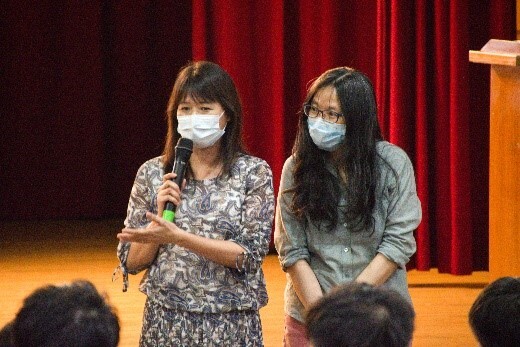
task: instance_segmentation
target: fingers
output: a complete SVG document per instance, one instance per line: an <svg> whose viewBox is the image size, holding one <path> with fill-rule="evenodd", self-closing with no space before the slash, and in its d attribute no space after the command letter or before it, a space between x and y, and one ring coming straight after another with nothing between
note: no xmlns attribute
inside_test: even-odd
<svg viewBox="0 0 520 347"><path fill-rule="evenodd" d="M118 240L124 242L129 242L131 240L128 234L129 233L123 232L122 233L118 233L117 236Z"/></svg>
<svg viewBox="0 0 520 347"><path fill-rule="evenodd" d="M163 176L163 182L170 180L172 181L173 179L177 177L177 174L173 172L169 173L168 173Z"/></svg>
<svg viewBox="0 0 520 347"><path fill-rule="evenodd" d="M128 228L123 228L120 233L117 234L117 237L120 241L125 242L129 242L134 241L134 239L136 235L137 234L136 229Z"/></svg>
<svg viewBox="0 0 520 347"><path fill-rule="evenodd" d="M170 202L177 206L180 204L181 199L181 195L180 190L176 183L170 180L166 180L160 187L157 193L157 197L158 211L163 211L166 203Z"/></svg>
<svg viewBox="0 0 520 347"><path fill-rule="evenodd" d="M117 237L120 241L125 242L154 243L159 243L157 240L157 231L163 228L165 221L160 218L154 214L147 212L147 218L151 221L154 226L149 226L146 228L123 228L120 233L117 234Z"/></svg>
<svg viewBox="0 0 520 347"><path fill-rule="evenodd" d="M175 224L169 222L152 213L148 212L146 215L147 219L151 221L156 226L148 228L136 228L138 229L126 228L122 229L120 233L117 234L117 238L122 242L153 244L158 244L156 245L171 243L175 243L176 239L175 236L176 228Z"/></svg>
<svg viewBox="0 0 520 347"><path fill-rule="evenodd" d="M170 223L169 222L162 218L150 212L147 212L146 215L147 219L152 222L154 222L161 226L166 226L166 223Z"/></svg>

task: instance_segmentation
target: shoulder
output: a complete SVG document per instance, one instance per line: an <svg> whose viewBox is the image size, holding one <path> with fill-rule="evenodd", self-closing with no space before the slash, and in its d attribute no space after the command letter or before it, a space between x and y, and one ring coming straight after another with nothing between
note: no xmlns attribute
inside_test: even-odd
<svg viewBox="0 0 520 347"><path fill-rule="evenodd" d="M158 156L153 158L146 161L140 166L139 171L148 171L163 170L164 166L162 160L162 156Z"/></svg>
<svg viewBox="0 0 520 347"><path fill-rule="evenodd" d="M294 183L294 177L295 163L296 159L294 155L292 155L288 158L287 158L283 166L282 171L280 183L280 187L281 191L285 191L285 190L290 188L293 187Z"/></svg>
<svg viewBox="0 0 520 347"><path fill-rule="evenodd" d="M296 160L294 154L289 157L286 160L283 166L282 173L283 175L287 175L292 174L292 173L294 169L295 161Z"/></svg>
<svg viewBox="0 0 520 347"><path fill-rule="evenodd" d="M378 155L386 165L388 165L395 170L400 171L404 168L412 166L411 160L405 151L396 145L390 143L386 141L381 141L377 143L376 148Z"/></svg>
<svg viewBox="0 0 520 347"><path fill-rule="evenodd" d="M143 180L148 181L153 179L157 179L162 180L162 176L164 175L164 166L162 160L162 156L159 156L148 160L141 165L138 170L136 176L136 180L139 181Z"/></svg>
<svg viewBox="0 0 520 347"><path fill-rule="evenodd" d="M253 173L257 174L262 173L272 176L272 172L270 167L268 163L263 159L247 154L242 154L237 157L232 167L232 174L239 174L241 175L245 174L247 175Z"/></svg>
<svg viewBox="0 0 520 347"><path fill-rule="evenodd" d="M415 176L413 165L406 152L398 146L391 144L383 140L378 146L379 163L380 173L382 181L380 183L384 186L393 187L397 184L397 187L405 186L409 186L410 184L414 184Z"/></svg>
<svg viewBox="0 0 520 347"><path fill-rule="evenodd" d="M267 188L267 192L272 192L273 186L273 177L271 168L266 161L260 158L245 154L241 154L235 161L231 169L230 174L233 182L236 182L237 186L245 187L246 191L250 191L262 187L262 191Z"/></svg>

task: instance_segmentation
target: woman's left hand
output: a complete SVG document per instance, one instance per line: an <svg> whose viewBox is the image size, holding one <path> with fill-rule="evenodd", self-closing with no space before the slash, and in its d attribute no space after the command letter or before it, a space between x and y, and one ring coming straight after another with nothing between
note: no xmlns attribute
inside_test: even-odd
<svg viewBox="0 0 520 347"><path fill-rule="evenodd" d="M118 239L123 242L153 243L158 244L175 243L175 241L181 231L176 225L152 213L148 212L146 214L147 219L153 222L146 228L140 229L126 228L122 229L120 233L116 234Z"/></svg>

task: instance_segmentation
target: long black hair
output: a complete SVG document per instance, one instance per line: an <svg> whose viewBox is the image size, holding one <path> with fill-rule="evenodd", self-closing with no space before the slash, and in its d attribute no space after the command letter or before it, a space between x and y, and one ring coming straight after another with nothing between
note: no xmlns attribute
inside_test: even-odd
<svg viewBox="0 0 520 347"><path fill-rule="evenodd" d="M338 149L340 157L339 169L344 171L346 178L344 183L333 175L326 167L331 153L320 149L314 144L308 130L307 117L301 112L296 140L293 149L295 162L294 175L294 186L289 189L293 193L292 210L298 217L318 224L322 223L332 230L338 223L338 206L340 202L340 185L345 184L346 193L345 220L358 230L370 228L373 224L372 213L375 203L375 191L378 178L376 143L383 140L377 117L377 109L373 87L368 77L359 71L346 67L339 67L327 71L320 76L310 85L304 104L311 103L317 92L329 85L335 89L346 124L345 140Z"/></svg>

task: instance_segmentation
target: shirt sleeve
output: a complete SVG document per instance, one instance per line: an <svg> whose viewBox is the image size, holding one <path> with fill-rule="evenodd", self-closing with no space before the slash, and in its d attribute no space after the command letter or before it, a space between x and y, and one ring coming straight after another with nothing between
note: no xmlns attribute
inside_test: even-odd
<svg viewBox="0 0 520 347"><path fill-rule="evenodd" d="M154 192L151 186L151 183L148 178L148 166L145 162L139 169L136 175L130 196L127 211L127 216L124 222L124 225L129 228L145 228L150 223L146 217L146 211L154 211L153 202L155 198ZM126 242L119 242L117 249L117 255L120 261L120 266L123 273L127 273L126 263L130 247L130 243ZM143 270L144 268L134 270L128 273L136 274Z"/></svg>
<svg viewBox="0 0 520 347"><path fill-rule="evenodd" d="M232 240L241 246L246 250L241 268L248 272L255 272L261 268L263 261L269 250L269 246L272 229L274 208L274 195L272 171L267 163L263 160L256 163L247 173L245 179L245 198L242 207L242 225L239 234L235 236Z"/></svg>
<svg viewBox="0 0 520 347"><path fill-rule="evenodd" d="M290 190L293 186L293 157L290 157L285 163L282 172L282 176L278 196L278 202L276 210L275 224L274 241L280 263L284 271L299 260L304 259L308 261L310 260L307 244L307 239L303 223L292 213L291 209L292 199L294 194Z"/></svg>
<svg viewBox="0 0 520 347"><path fill-rule="evenodd" d="M422 215L421 205L416 190L415 178L412 164L405 152L394 146L399 151L390 164L393 169L387 174L394 179L387 178L383 193L389 201L387 211L387 216L382 241L377 251L385 256L390 260L402 267L409 262L410 258L416 251L416 243L413 233L421 221Z"/></svg>

